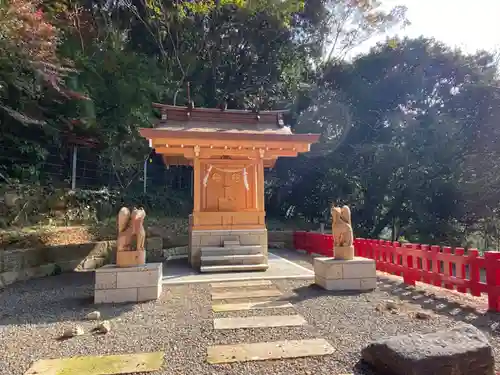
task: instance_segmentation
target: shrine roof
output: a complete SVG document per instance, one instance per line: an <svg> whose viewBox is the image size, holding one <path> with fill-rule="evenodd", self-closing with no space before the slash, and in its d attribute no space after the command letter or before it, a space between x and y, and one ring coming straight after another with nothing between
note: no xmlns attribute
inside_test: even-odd
<svg viewBox="0 0 500 375"><path fill-rule="evenodd" d="M282 115L288 111L284 110L268 111L234 110L211 108L199 108L195 107L191 109L184 106L176 106L153 103L153 106L161 110L162 119L155 123L155 128L175 132L204 133L215 133L219 134L224 133L259 134L272 134L291 135L293 134L289 126L285 126Z"/></svg>

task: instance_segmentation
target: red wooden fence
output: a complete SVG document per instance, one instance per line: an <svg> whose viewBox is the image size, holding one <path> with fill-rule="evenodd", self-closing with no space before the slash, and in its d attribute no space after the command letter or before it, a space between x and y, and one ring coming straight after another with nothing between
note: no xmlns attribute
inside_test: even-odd
<svg viewBox="0 0 500 375"><path fill-rule="evenodd" d="M477 249L470 249L466 252L464 248L457 248L412 244L401 244L397 242L378 240L356 239L354 243L356 256L375 259L377 270L401 276L406 284L413 285L418 281L464 293L469 293L476 297L485 292L488 296L489 310L500 311L500 252L486 251L483 258ZM294 248L326 256L334 256L332 235L310 232L294 232Z"/></svg>

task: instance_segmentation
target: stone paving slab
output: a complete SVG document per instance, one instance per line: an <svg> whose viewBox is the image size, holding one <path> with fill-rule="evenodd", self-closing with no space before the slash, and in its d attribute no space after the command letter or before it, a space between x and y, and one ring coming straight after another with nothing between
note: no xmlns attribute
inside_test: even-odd
<svg viewBox="0 0 500 375"><path fill-rule="evenodd" d="M215 312L246 311L249 310L270 309L293 308L293 305L290 303L285 301L267 300L269 301L249 302L235 303L217 304L212 306L212 310Z"/></svg>
<svg viewBox="0 0 500 375"><path fill-rule="evenodd" d="M226 291L221 292L213 291L212 294L212 299L215 300L240 299L243 299L257 297L277 297L283 295L278 289L274 288L270 289L254 290L248 290Z"/></svg>
<svg viewBox="0 0 500 375"><path fill-rule="evenodd" d="M270 286L274 284L269 280L250 280L248 281L235 281L225 282L213 283L209 285L213 288L222 288L243 287L266 286Z"/></svg>
<svg viewBox="0 0 500 375"><path fill-rule="evenodd" d="M335 349L324 339L312 339L308 340L296 340L243 344L213 346L208 348L207 353L207 362L211 364L267 360L283 359L288 358L295 358L326 355L334 353Z"/></svg>
<svg viewBox="0 0 500 375"><path fill-rule="evenodd" d="M25 375L101 375L113 375L155 371L160 369L163 363L164 352L155 352L153 353L147 353L103 356L88 356L41 360L35 362Z"/></svg>
<svg viewBox="0 0 500 375"><path fill-rule="evenodd" d="M218 330L227 329L257 328L280 327L300 326L308 324L307 322L301 315L285 315L281 316L263 316L241 317L219 318L214 319L214 329Z"/></svg>

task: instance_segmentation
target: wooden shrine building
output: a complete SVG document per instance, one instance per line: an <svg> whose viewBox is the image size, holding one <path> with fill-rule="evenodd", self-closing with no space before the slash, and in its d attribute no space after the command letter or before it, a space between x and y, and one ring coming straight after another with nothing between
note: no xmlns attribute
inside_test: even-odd
<svg viewBox="0 0 500 375"><path fill-rule="evenodd" d="M189 263L196 269L207 272L267 270L267 236L264 201L264 168L273 167L278 157L293 157L310 150L310 146L318 140L318 134L293 134L283 120L284 111L264 111L226 110L154 104L161 112L161 119L155 128L140 128L141 135L150 141L157 154L162 154L166 165L188 165L193 167L194 175L193 211L189 221Z"/></svg>

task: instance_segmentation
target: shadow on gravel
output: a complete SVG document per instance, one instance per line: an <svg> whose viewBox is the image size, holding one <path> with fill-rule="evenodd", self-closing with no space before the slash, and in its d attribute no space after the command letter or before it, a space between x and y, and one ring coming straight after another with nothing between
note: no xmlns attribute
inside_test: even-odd
<svg viewBox="0 0 500 375"><path fill-rule="evenodd" d="M69 322L83 320L88 313L95 310L99 310L103 319L111 319L129 311L133 308L134 304L123 304L93 305L93 299L94 277L92 272L75 272L60 275L34 279L13 284L0 291L0 326L23 324L46 324L58 322Z"/></svg>
<svg viewBox="0 0 500 375"><path fill-rule="evenodd" d="M398 297L401 301L405 301L419 306L423 309L432 311L436 314L446 316L460 322L471 324L484 331L488 331L491 335L500 336L500 314L492 312L478 312L475 308L450 301L444 297L437 296L433 293L415 289L415 287L401 283L397 281L382 277L378 277L379 282L377 288L390 294Z"/></svg>
<svg viewBox="0 0 500 375"><path fill-rule="evenodd" d="M330 291L326 290L315 284L311 284L309 285L300 287L293 289L294 295L282 298L281 300L284 300L293 303L297 303L302 301L316 298L324 296L350 296L359 295L372 292L370 291Z"/></svg>
<svg viewBox="0 0 500 375"><path fill-rule="evenodd" d="M419 306L423 309L432 311L436 314L446 316L460 322L465 322L473 325L480 329L489 333L495 336L500 336L500 313L478 311L474 308L451 301L443 297L417 290L412 286L406 285L401 282L380 276L378 276L378 284L377 289L388 293L399 298L403 301ZM294 290L297 295L287 299L292 302L297 302L308 299L316 298L325 295L346 295L346 293L330 292L324 290L314 285L310 285ZM291 261L297 261L306 262L312 264L313 257L308 254L303 254L296 251L281 249L277 250L273 249L276 254Z"/></svg>

